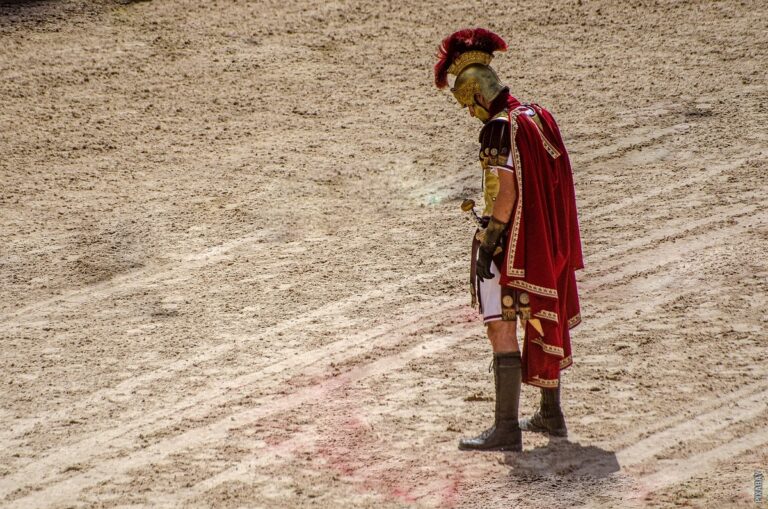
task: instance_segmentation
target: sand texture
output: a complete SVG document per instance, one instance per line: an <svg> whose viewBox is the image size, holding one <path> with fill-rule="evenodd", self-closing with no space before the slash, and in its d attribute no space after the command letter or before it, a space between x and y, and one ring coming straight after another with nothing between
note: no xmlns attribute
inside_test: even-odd
<svg viewBox="0 0 768 509"><path fill-rule="evenodd" d="M0 6L0 507L514 508L753 507L754 470L768 471L768 367L766 360L768 313L768 5L763 1L647 1L411 2L288 0L14 1ZM523 454L460 453L456 440L483 430L493 417L493 388L488 341L467 293L471 223L458 207L465 196L479 200L478 123L432 84L433 57L441 37L467 25L488 27L506 38L511 50L495 59L496 69L518 98L543 104L557 117L572 159L587 268L579 273L583 323L573 331L574 365L563 374L563 404L571 434L567 441L526 434ZM535 411L539 391L523 387L522 415Z"/></svg>

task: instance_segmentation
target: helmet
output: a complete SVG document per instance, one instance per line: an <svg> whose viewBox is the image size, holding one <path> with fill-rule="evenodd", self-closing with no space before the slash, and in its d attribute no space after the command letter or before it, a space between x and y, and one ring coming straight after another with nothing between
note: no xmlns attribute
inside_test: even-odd
<svg viewBox="0 0 768 509"><path fill-rule="evenodd" d="M475 101L475 94L480 94L488 105L506 88L500 81L493 69L488 65L492 60L494 51L506 51L507 45L497 34L481 28L459 30L444 39L438 51L438 61L434 69L436 86L440 89L448 87L447 75L451 74L457 77L451 90L458 102L464 107L472 106L478 119L486 122L490 116L489 112Z"/></svg>

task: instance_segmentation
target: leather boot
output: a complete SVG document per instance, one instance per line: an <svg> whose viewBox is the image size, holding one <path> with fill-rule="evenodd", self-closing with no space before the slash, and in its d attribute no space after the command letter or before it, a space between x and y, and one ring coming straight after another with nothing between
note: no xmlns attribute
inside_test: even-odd
<svg viewBox="0 0 768 509"><path fill-rule="evenodd" d="M519 352L494 354L493 365L494 371L496 398L494 425L483 432L475 438L461 439L459 443L459 450L500 451L522 451L522 435L518 422L518 409L521 386L521 360Z"/></svg>
<svg viewBox="0 0 768 509"><path fill-rule="evenodd" d="M548 434L552 436L563 437L567 437L567 429L563 414L560 405L560 389L561 383L558 383L558 387L554 389L547 389L541 388L541 398L540 409L530 418L521 419L519 423L521 429L525 431L535 432Z"/></svg>

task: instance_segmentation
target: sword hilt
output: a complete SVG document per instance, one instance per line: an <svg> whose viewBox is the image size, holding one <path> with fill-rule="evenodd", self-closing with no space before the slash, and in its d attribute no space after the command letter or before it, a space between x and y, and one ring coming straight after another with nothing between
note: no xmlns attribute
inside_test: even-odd
<svg viewBox="0 0 768 509"><path fill-rule="evenodd" d="M461 208L463 212L471 213L473 218L480 228L485 228L481 219L478 215L475 209L475 201L471 199L464 199L461 204Z"/></svg>

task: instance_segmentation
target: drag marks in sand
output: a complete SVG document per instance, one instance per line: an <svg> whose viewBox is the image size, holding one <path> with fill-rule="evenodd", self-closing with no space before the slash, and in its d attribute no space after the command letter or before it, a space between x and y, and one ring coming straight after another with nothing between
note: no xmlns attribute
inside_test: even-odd
<svg viewBox="0 0 768 509"><path fill-rule="evenodd" d="M238 396L237 390L249 391L274 385L275 377L326 359L341 362L363 352L372 340L383 335L401 338L409 332L416 333L424 328L428 316L412 315L405 322L393 327L386 325L359 334L352 341L348 338L332 343L328 346L241 378L215 391L204 392L182 400L171 408L154 413L139 421L62 449L29 465L20 472L2 479L0 486L3 495L8 496L12 490L33 479L43 491L13 501L14 505L23 506L46 500L63 502L73 500L82 489L116 475L155 461L175 451L211 441L226 440L230 429L303 405L327 401L329 393L347 383L399 369L408 361L450 347L463 338L476 334L476 327L461 325L443 340L414 348L350 370L317 386L301 389L282 398L267 397L256 400L253 409L236 413L212 424L190 430L137 451L134 439L138 433L150 431L190 416L203 416ZM596 289L650 269L659 270L663 265L642 262L648 260L670 259L660 234L587 259L589 265L616 255L622 261L622 255L634 250L643 252L628 271L611 271L585 288L587 295ZM676 428L660 431L656 449L649 449L647 445L652 438L645 439L619 455L627 464L633 464L653 454L652 450L665 447L679 436L712 424L718 418L716 413L679 424ZM167 370L144 374L129 383L131 387L120 386L106 390L119 393L166 376L204 358L223 355L230 346L222 345L221 349L185 359ZM685 236L677 241L676 249L680 252L680 242L694 249L703 249L743 230L745 225L736 220L736 231L731 231L732 222L726 221L723 234ZM206 481L199 487L192 487L187 495L196 496L219 483L234 480L248 470L247 466L239 464ZM367 294L339 303L328 304L313 314L312 318L328 316L341 307L373 296ZM112 283L137 286L158 278L156 274L138 273ZM62 479L56 474L68 463L84 462L88 467L81 473ZM194 269L199 264L224 255L229 249L221 249L209 256L195 256L190 259L184 270ZM266 335L298 326L309 321L309 317L298 322L288 321L262 333ZM60 305L61 299L51 299L48 303L29 307L24 313L16 312L12 318L39 311L49 305ZM687 232L720 221L720 214L688 225ZM461 309L463 297L443 304L443 312ZM97 457L106 449L116 455L115 447L124 451L118 458L105 459ZM707 461L715 461L728 452L724 445L708 457ZM90 291L71 294L70 300L75 303L87 298ZM393 293L401 284L379 290L378 295ZM381 347L395 344L389 339L369 345ZM649 478L649 486L665 485L658 478ZM750 444L762 439L751 435L743 443ZM102 292L118 291L105 286L96 289ZM39 417L43 422L49 418L56 418L56 413ZM465 263L458 263L450 268L460 270ZM733 450L738 451L744 444L738 442ZM235 246L247 246L247 240ZM56 497L51 499L41 496L46 494ZM670 479L668 473L658 475Z"/></svg>
<svg viewBox="0 0 768 509"><path fill-rule="evenodd" d="M302 389L299 394L293 394L273 402L273 397L260 398L253 402L257 409L236 414L230 418L229 423L226 418L213 425L187 432L174 438L149 447L147 451L141 451L130 456L131 462L124 458L117 462L113 461L109 462L109 469L100 464L94 471L82 474L80 482L87 480L86 486L93 480L105 480L108 472L114 472L120 462L133 468L149 463L167 455L179 448L192 446L200 441L216 439L222 440L226 438L228 430L238 425L243 425L249 422L282 412L301 404L309 404L324 400L321 396L327 390L332 390L346 378L342 375L339 380L331 382L319 392L317 388L307 389ZM393 370L403 363L397 359L393 364L383 360L370 369L364 366L352 371L356 373L351 379L359 379L360 373L368 373L372 376L386 371L387 365ZM304 363L292 363L291 369L303 366L331 354L333 349L340 348L338 342L334 347L323 352L311 352L307 354L307 358ZM65 456L76 457L82 460L87 451L92 450L100 444L84 443L79 450L71 451L62 451ZM221 405L226 401L226 397L217 398L213 395L206 395L210 396L199 401L207 403L204 407L211 411L214 405ZM241 466L237 465L221 475L222 480L232 481L238 474L236 473L248 471ZM374 334L361 334L358 340L351 342L355 344L367 343L373 336L387 334L388 340L392 331L381 330ZM274 371L255 375L250 378L271 381L270 376L283 371L287 366L278 366ZM74 495L75 488L78 484L71 480L64 481L68 489L55 489L56 493ZM431 342L429 348L422 347L415 350L427 353L431 350L436 352L441 348L435 348L435 343ZM460 301L445 304L445 311L461 307ZM174 408L172 414L189 407L189 402L184 402L178 408ZM51 460L51 465L59 465L62 457L57 454ZM147 432L147 427L137 426L135 432ZM199 415L203 413L203 409L197 408L195 412ZM131 441L122 444L130 449ZM110 443L107 437L102 437L105 441L103 445ZM410 321L417 324L421 318ZM120 433L124 435L127 430L121 429ZM413 327L413 331L418 331L420 327ZM102 471L102 476L94 474ZM154 424L166 424L159 421ZM385 345L377 344L370 347ZM692 238L693 243L698 239ZM256 387L249 387L253 391ZM663 245L656 248L662 249ZM619 319L615 315L613 319Z"/></svg>
<svg viewBox="0 0 768 509"><path fill-rule="evenodd" d="M758 2L660 2L651 9L624 9L615 2L526 3L525 11L486 3L476 23L491 23L516 48L494 62L517 94L552 107L571 148L588 266L581 274L584 322L575 333L576 365L566 375L574 441L545 446L543 437L530 437L517 465L499 464L500 455L459 454L454 439L487 423L486 341L466 296L467 249L455 247L468 229L458 222L457 198L476 187L476 122L460 114L450 95L436 93L429 77L436 41L466 20L466 5L410 4L298 2L134 2L128 5L70 0L63 2L14 2L2 31L10 43L4 59L9 106L4 112L7 186L0 191L0 213L11 220L0 232L29 263L0 265L14 295L33 289L21 308L0 315L0 330L15 348L8 409L1 409L0 446L0 505L12 507L80 506L241 507L516 507L628 506L698 475L711 475L750 448L764 446L767 384L758 340L761 333L766 222L764 164L764 5ZM137 237L167 230L177 236L155 239L155 264L52 297L48 282L59 263L35 267L36 251L52 257L87 248L63 237L59 251L45 250L51 231L86 229L132 219ZM162 303L192 295L203 296L173 318L154 315L153 298ZM728 340L742 346L720 379L709 358L721 359ZM595 480L590 460L617 460L622 472ZM744 318L739 325L726 316L729 300ZM319 259L331 269L301 277ZM199 200L199 207L169 206L181 199ZM733 484L716 492L721 506ZM690 374L677 390L678 371Z"/></svg>
<svg viewBox="0 0 768 509"><path fill-rule="evenodd" d="M173 452L226 440L231 430L270 416L291 410L305 404L326 401L335 389L370 377L374 377L401 368L410 361L448 348L467 338L477 334L477 328L465 322L451 328L442 337L430 341L429 346L421 344L403 352L377 360L369 364L356 367L345 373L331 378L324 382L300 390L282 398L266 397L256 401L252 408L228 416L211 424L190 430L125 456L120 454L116 458L100 461L83 473L49 484L43 482L44 488L35 490L31 495L12 500L10 507L45 507L51 504L61 504L74 501L84 488L106 481L116 476L159 460ZM236 467L232 470L238 472L243 469Z"/></svg>

